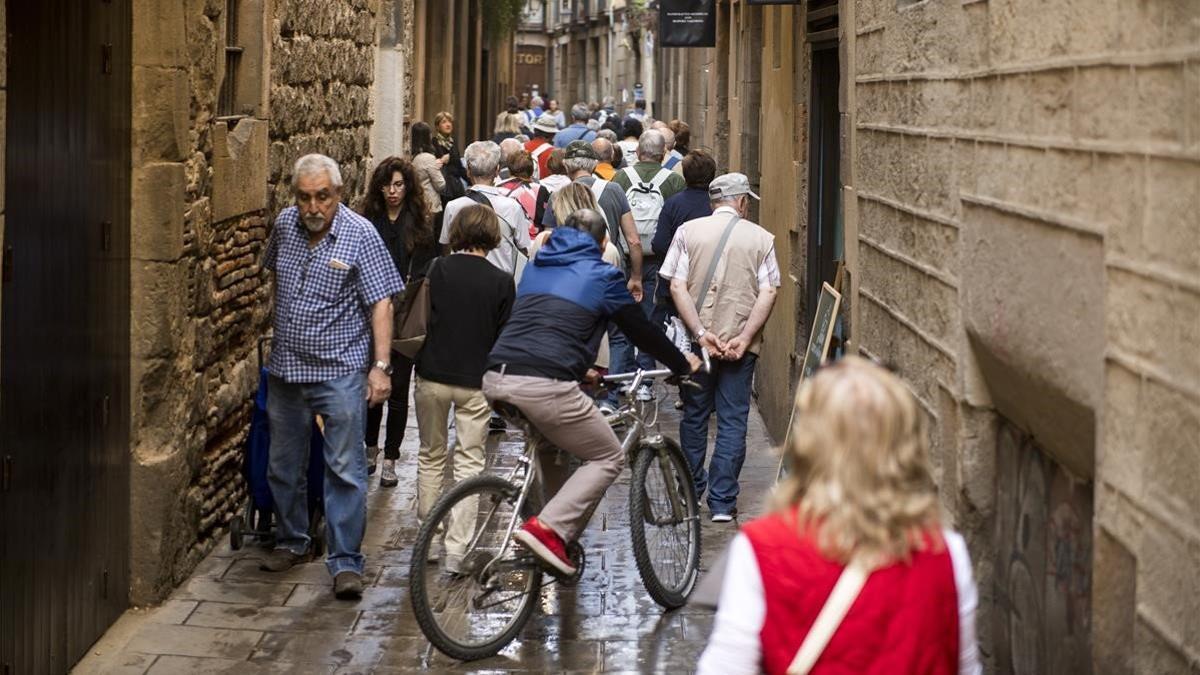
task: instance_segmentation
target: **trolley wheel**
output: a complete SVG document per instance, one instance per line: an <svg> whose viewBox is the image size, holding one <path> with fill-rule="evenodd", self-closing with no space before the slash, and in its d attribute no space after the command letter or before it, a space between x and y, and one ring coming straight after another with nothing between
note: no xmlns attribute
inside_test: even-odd
<svg viewBox="0 0 1200 675"><path fill-rule="evenodd" d="M230 544L232 549L236 551L241 549L243 545L243 538L244 522L242 516L238 515L232 518L229 525Z"/></svg>

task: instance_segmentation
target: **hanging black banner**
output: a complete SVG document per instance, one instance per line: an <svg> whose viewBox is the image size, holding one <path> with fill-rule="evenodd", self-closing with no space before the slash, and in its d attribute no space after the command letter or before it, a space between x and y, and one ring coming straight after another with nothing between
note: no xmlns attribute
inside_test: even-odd
<svg viewBox="0 0 1200 675"><path fill-rule="evenodd" d="M660 44L664 47L716 47L716 0L660 0L659 12L660 26Z"/></svg>

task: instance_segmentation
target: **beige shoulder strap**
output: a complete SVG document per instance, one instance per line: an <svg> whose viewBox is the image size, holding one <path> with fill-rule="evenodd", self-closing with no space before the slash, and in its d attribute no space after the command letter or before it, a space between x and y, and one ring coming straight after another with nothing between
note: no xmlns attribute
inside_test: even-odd
<svg viewBox="0 0 1200 675"><path fill-rule="evenodd" d="M858 596L870 572L861 562L854 560L846 567L836 583L830 595L797 653L787 671L787 675L807 675L815 664Z"/></svg>

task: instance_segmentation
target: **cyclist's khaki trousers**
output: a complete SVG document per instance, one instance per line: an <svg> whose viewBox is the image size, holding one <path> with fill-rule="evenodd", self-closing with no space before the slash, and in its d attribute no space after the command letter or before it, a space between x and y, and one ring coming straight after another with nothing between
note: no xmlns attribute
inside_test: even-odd
<svg viewBox="0 0 1200 675"><path fill-rule="evenodd" d="M487 372L483 380L483 392L489 401L506 401L516 406L531 421L550 443L585 461L546 504L537 519L568 542L574 539L586 524L584 520L591 505L600 499L622 470L625 459L619 440L593 401L582 392L576 383L543 378Z"/></svg>
<svg viewBox="0 0 1200 675"><path fill-rule="evenodd" d="M446 466L448 437L447 419L452 404L455 412L456 440L453 457L453 478L455 483L479 474L484 468L484 445L487 436L490 408L481 390L443 384L418 377L415 386L415 405L418 422L420 445L418 457L418 518L423 522L442 493ZM465 500L457 505L451 515L452 524L444 539L447 556L462 555L469 544L475 523L467 517L475 511L473 500Z"/></svg>

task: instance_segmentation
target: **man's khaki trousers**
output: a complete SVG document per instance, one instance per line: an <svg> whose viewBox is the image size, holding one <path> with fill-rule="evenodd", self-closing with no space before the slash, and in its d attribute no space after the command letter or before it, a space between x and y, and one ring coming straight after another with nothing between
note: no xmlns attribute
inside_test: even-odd
<svg viewBox="0 0 1200 675"><path fill-rule="evenodd" d="M625 456L617 437L593 401L582 392L577 383L544 378L487 372L483 377L483 390L489 401L503 401L516 405L550 443L587 462L571 475L538 515L538 520L568 542L576 538L586 524L584 520L592 504L599 500L624 467ZM541 462L546 463L546 456L543 452Z"/></svg>
<svg viewBox="0 0 1200 675"><path fill-rule="evenodd" d="M484 445L487 437L490 408L481 390L438 383L417 376L415 388L415 406L418 423L420 445L418 459L418 518L423 522L442 493L446 471L448 432L447 420L452 405L455 413L456 440L452 460L453 479L456 483L481 473L485 464ZM451 513L451 526L445 534L445 550L448 561L463 556L473 534L476 505L473 499L460 502Z"/></svg>

